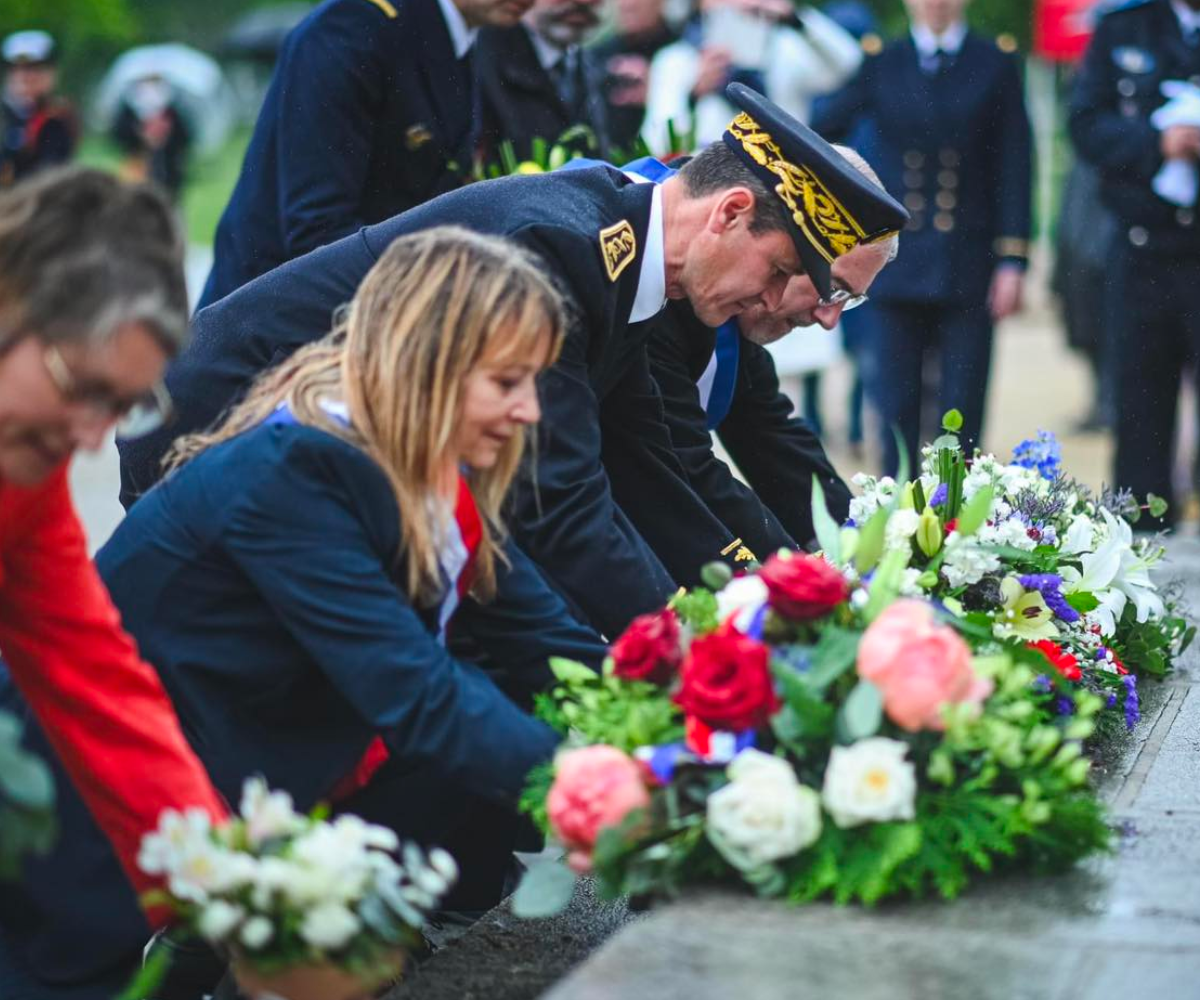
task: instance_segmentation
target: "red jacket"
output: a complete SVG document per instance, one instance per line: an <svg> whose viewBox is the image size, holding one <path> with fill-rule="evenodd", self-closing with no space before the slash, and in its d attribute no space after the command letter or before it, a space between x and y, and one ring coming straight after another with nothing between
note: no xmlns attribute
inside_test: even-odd
<svg viewBox="0 0 1200 1000"><path fill-rule="evenodd" d="M25 489L0 483L0 654L101 829L106 833L133 884L142 891L154 883L138 870L136 860L142 834L156 827L163 808L204 807L215 820L227 816L227 809L184 737L171 704L153 668L141 659L87 553L84 534L71 502L65 466L41 486Z"/></svg>

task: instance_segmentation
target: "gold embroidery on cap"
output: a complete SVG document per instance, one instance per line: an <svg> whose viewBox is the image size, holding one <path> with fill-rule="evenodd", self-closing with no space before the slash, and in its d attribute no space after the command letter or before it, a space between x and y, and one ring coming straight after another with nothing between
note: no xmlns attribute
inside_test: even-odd
<svg viewBox="0 0 1200 1000"><path fill-rule="evenodd" d="M631 224L626 219L621 221L600 231L599 238L601 251L606 271L610 281L615 282L626 267L635 259L637 250L635 233Z"/></svg>
<svg viewBox="0 0 1200 1000"><path fill-rule="evenodd" d="M894 230L868 236L856 220L810 169L788 162L770 135L759 126L749 114L742 112L731 123L727 131L739 142L748 156L780 179L774 190L791 212L794 221L817 251L830 263L863 242L881 239L891 234Z"/></svg>

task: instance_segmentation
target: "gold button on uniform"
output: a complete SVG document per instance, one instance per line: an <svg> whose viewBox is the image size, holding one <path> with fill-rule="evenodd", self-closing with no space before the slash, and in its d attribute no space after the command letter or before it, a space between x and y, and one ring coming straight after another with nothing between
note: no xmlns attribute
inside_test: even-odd
<svg viewBox="0 0 1200 1000"><path fill-rule="evenodd" d="M950 233L955 227L955 221L953 216L949 212L939 211L934 215L933 224L938 231L944 233Z"/></svg>

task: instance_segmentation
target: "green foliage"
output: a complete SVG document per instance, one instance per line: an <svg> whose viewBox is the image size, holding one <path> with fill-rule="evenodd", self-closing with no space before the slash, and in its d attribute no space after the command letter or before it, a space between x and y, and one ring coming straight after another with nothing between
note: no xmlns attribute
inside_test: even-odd
<svg viewBox="0 0 1200 1000"><path fill-rule="evenodd" d="M564 732L572 732L589 744L600 743L609 744L630 753L638 747L678 741L683 735L681 712L659 687L651 683L619 680L611 672L611 661L606 661L604 674L597 674L581 664L555 659L550 662L559 683L548 695L535 701L535 710L540 718Z"/></svg>
<svg viewBox="0 0 1200 1000"><path fill-rule="evenodd" d="M29 853L44 854L52 847L56 831L53 813L54 787L52 776L44 762L21 747L22 726L18 720L9 714L0 712L0 878L16 878L21 858Z"/></svg>
<svg viewBox="0 0 1200 1000"><path fill-rule="evenodd" d="M838 712L836 726L839 742L847 744L875 735L878 731L883 719L883 699L879 688L869 681L861 680L854 687Z"/></svg>
<svg viewBox="0 0 1200 1000"><path fill-rule="evenodd" d="M671 600L668 606L675 611L683 624L689 627L698 635L703 635L716 629L719 624L717 614L717 601L715 595L707 589L696 588L690 591L682 591Z"/></svg>
<svg viewBox="0 0 1200 1000"><path fill-rule="evenodd" d="M947 432L951 434L956 434L962 429L963 423L963 417L960 410L952 408L943 415L942 422L942 428Z"/></svg>
<svg viewBox="0 0 1200 1000"><path fill-rule="evenodd" d="M553 916L566 908L574 894L576 875L560 861L542 861L533 865L526 871L511 900L511 910L516 916L529 919Z"/></svg>
<svg viewBox="0 0 1200 1000"><path fill-rule="evenodd" d="M535 766L526 777L526 782L518 803L518 808L521 813L529 816L538 829L545 833L550 830L547 809L547 798L554 779L555 766L553 761L546 761Z"/></svg>
<svg viewBox="0 0 1200 1000"><path fill-rule="evenodd" d="M1081 613L1087 613L1096 609L1099 605L1099 600L1090 592L1079 591L1065 595L1065 599L1068 605Z"/></svg>
<svg viewBox="0 0 1200 1000"><path fill-rule="evenodd" d="M840 560L841 538L837 523L829 512L825 495L818 477L815 473L812 479L812 513L814 530L818 544L829 559L835 562Z"/></svg>
<svg viewBox="0 0 1200 1000"><path fill-rule="evenodd" d="M994 489L990 486L986 486L978 491L963 507L958 519L957 531L964 537L973 535L985 524L994 499Z"/></svg>
<svg viewBox="0 0 1200 1000"><path fill-rule="evenodd" d="M1183 618L1173 614L1161 621L1149 620L1141 624L1137 620L1136 607L1131 602L1124 608L1117 632L1124 640L1117 652L1130 669L1157 677L1165 676L1169 672L1173 658L1190 644L1195 634L1195 628Z"/></svg>

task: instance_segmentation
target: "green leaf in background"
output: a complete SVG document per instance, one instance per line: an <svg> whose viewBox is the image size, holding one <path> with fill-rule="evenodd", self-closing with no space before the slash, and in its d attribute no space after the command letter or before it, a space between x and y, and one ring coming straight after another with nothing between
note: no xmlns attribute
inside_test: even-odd
<svg viewBox="0 0 1200 1000"><path fill-rule="evenodd" d="M1099 607L1099 600L1093 593L1080 591L1064 595L1068 605L1081 613L1085 614Z"/></svg>
<svg viewBox="0 0 1200 1000"><path fill-rule="evenodd" d="M1165 515L1169 507L1168 503L1164 498L1160 497L1153 493L1147 493L1147 504L1150 515L1155 518L1160 518Z"/></svg>
<svg viewBox="0 0 1200 1000"><path fill-rule="evenodd" d="M942 419L942 428L949 433L956 434L962 429L963 423L963 417L960 411L955 407L946 412Z"/></svg>
<svg viewBox="0 0 1200 1000"><path fill-rule="evenodd" d="M702 567L700 575L702 584L713 592L722 590L733 578L733 570L727 563L715 561L706 564Z"/></svg>
<svg viewBox="0 0 1200 1000"><path fill-rule="evenodd" d="M963 507L959 516L956 529L960 536L966 537L974 534L986 523L987 517L991 510L994 497L994 488L989 485L979 490Z"/></svg>
<svg viewBox="0 0 1200 1000"><path fill-rule="evenodd" d="M20 744L22 728L18 720L5 713L0 713L0 797L5 798L22 809L35 810L49 810L54 804L54 785L50 770L40 759L22 748Z"/></svg>
<svg viewBox="0 0 1200 1000"><path fill-rule="evenodd" d="M553 916L564 911L573 897L576 880L575 874L561 862L544 861L535 864L526 872L512 897L511 908L514 915L524 919L533 919Z"/></svg>
<svg viewBox="0 0 1200 1000"><path fill-rule="evenodd" d="M908 482L910 475L910 461L908 448L898 426L892 425L891 429L896 445L898 460L895 481L900 484Z"/></svg>
<svg viewBox="0 0 1200 1000"><path fill-rule="evenodd" d="M589 683L597 679L597 674L591 669L585 665L576 661L560 657L550 657L549 666L555 677L560 683L569 684Z"/></svg>
<svg viewBox="0 0 1200 1000"><path fill-rule="evenodd" d="M853 689L839 712L838 723L838 733L849 743L875 735L882 723L883 701L879 688L870 681L860 680Z"/></svg>
<svg viewBox="0 0 1200 1000"><path fill-rule="evenodd" d="M814 473L812 483L812 518L817 541L825 555L835 564L840 562L840 533L837 523L829 512L824 493L817 475Z"/></svg>
<svg viewBox="0 0 1200 1000"><path fill-rule="evenodd" d="M890 513L889 508L879 507L861 530L855 552L854 563L859 575L864 575L876 566L883 552L885 542L886 528Z"/></svg>
<svg viewBox="0 0 1200 1000"><path fill-rule="evenodd" d="M811 650L811 668L802 676L807 686L818 692L822 692L832 683L854 665L857 655L859 633L836 626L829 626Z"/></svg>
<svg viewBox="0 0 1200 1000"><path fill-rule="evenodd" d="M903 572L908 563L909 553L901 549L894 549L887 552L877 568L870 584L868 601L863 613L868 623L872 621L889 605L897 598L903 577Z"/></svg>

